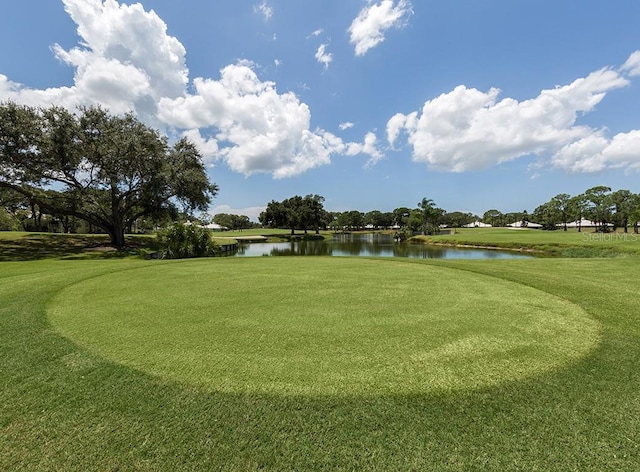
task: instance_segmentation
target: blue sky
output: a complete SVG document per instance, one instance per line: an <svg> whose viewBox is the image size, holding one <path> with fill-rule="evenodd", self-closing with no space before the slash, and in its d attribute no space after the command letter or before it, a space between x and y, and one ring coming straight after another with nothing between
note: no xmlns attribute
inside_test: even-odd
<svg viewBox="0 0 640 472"><path fill-rule="evenodd" d="M389 211L401 206L414 207L425 196L447 211L530 211L559 193L577 194L597 184L639 192L640 146L640 3L636 0L562 2L543 0L412 0L140 0L25 0L2 2L0 9L0 99L35 105L62 105L72 109L83 104L101 104L117 114L130 110L171 137L188 136L199 145L213 181L221 187L210 211L240 213L254 218L269 201L307 194L323 194L327 210Z"/></svg>

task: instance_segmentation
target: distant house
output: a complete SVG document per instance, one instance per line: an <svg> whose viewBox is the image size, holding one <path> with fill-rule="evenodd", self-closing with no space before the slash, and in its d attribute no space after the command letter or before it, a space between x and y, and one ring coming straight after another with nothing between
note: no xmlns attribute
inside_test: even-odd
<svg viewBox="0 0 640 472"><path fill-rule="evenodd" d="M463 227L468 228L489 228L493 226L490 224L484 223L480 221L474 221L474 222L463 226Z"/></svg>
<svg viewBox="0 0 640 472"><path fill-rule="evenodd" d="M202 228L208 229L214 231L224 231L228 230L228 228L215 223L211 223L207 225L202 226L204 227Z"/></svg>
<svg viewBox="0 0 640 472"><path fill-rule="evenodd" d="M543 227L543 225L531 222L525 221L518 221L507 225L507 227L514 228L525 228L538 229Z"/></svg>
<svg viewBox="0 0 640 472"><path fill-rule="evenodd" d="M595 222L592 221L587 219L582 219L580 220L573 221L571 222L567 222L567 227L570 228L574 228L578 227L585 228L601 226ZM613 224L607 222L607 226L613 226ZM565 225L561 224L556 225L559 227L563 227Z"/></svg>

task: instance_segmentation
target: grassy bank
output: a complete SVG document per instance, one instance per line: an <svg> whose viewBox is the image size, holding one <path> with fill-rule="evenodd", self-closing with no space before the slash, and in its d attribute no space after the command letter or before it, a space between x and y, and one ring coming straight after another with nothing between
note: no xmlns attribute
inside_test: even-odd
<svg viewBox="0 0 640 472"><path fill-rule="evenodd" d="M566 257L606 257L632 255L640 255L640 236L632 233L596 233L589 229L583 229L582 233L574 229L567 231L549 231L522 229L492 228L464 228L455 230L455 234L431 236L414 236L409 242L428 244L438 244L454 246L470 246L517 250L537 251L551 255Z"/></svg>
<svg viewBox="0 0 640 472"><path fill-rule="evenodd" d="M546 259L503 261L418 261L306 258L211 259L202 261L99 260L0 262L0 470L481 470L636 471L640 466L640 322L638 300L640 273L635 257L608 259ZM222 329L236 341L202 364L203 355L225 343L214 334ZM476 374L466 377L446 365L465 367L464 358ZM244 360L249 368L257 358L263 365L254 372L238 370ZM533 363L492 364L503 355L505 360L533 359ZM448 376L459 384L430 382L424 379ZM429 317L424 325L409 323L419 313ZM424 370L408 362L407 358L422 359ZM374 281L390 298L371 291ZM224 375L225 351L233 367ZM463 305L471 293L479 306ZM308 368L292 372L290 360ZM226 320L204 316L236 313ZM343 389L326 389L328 379ZM423 381L397 380L404 374ZM438 357L426 363L429 351ZM122 321L127 329L114 332ZM97 322L110 332L102 335Z"/></svg>

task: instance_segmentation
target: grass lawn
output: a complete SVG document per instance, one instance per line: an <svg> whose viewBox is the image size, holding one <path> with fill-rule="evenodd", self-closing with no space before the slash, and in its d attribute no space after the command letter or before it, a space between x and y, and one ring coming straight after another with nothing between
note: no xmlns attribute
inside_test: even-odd
<svg viewBox="0 0 640 472"><path fill-rule="evenodd" d="M519 249L531 249L565 257L605 257L625 255L640 255L640 235L630 233L595 233L592 228L584 228L580 233L576 229L549 231L525 229L490 228L457 228L454 235L420 236L414 237L412 241L433 244L464 245L476 245L500 248Z"/></svg>
<svg viewBox="0 0 640 472"><path fill-rule="evenodd" d="M148 261L129 259L0 262L0 470L418 470L637 471L640 467L640 271L637 258L498 260L485 261L330 258L321 257Z"/></svg>

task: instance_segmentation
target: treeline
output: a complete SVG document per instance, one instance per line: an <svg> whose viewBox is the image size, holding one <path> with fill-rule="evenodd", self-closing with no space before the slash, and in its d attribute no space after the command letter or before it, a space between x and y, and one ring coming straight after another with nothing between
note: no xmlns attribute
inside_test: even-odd
<svg viewBox="0 0 640 472"><path fill-rule="evenodd" d="M502 212L496 209L487 210L482 216L467 212L454 211L450 212L436 206L433 200L424 197L415 207L399 207L388 213L376 210L365 212L353 210L341 212L328 212L323 207L324 198L318 195L296 196L280 202L271 201L259 219L262 226L295 230L318 230L322 229L341 230L390 229L401 230L408 233L438 234L442 227L460 228L478 221L498 227L503 227L513 223L520 223L525 226L530 223L537 223L547 230L567 229L570 223L574 223L580 232L582 220L588 220L594 224L597 231L606 231L620 229L626 232L631 228L637 234L640 220L640 195L624 189L613 191L609 186L595 186L578 195L559 194L536 208L533 212Z"/></svg>
<svg viewBox="0 0 640 472"><path fill-rule="evenodd" d="M603 232L620 228L626 233L631 225L634 233L638 233L638 224L640 220L640 194L635 194L628 190L624 189L613 191L610 187L602 186L597 186L587 190L582 194L571 196L567 194L561 194L557 195L547 202L537 207L534 211L532 217L537 223L542 224L545 229L556 229L559 225L566 231L568 222L578 222L579 231L581 219L587 219L595 223L597 230Z"/></svg>

